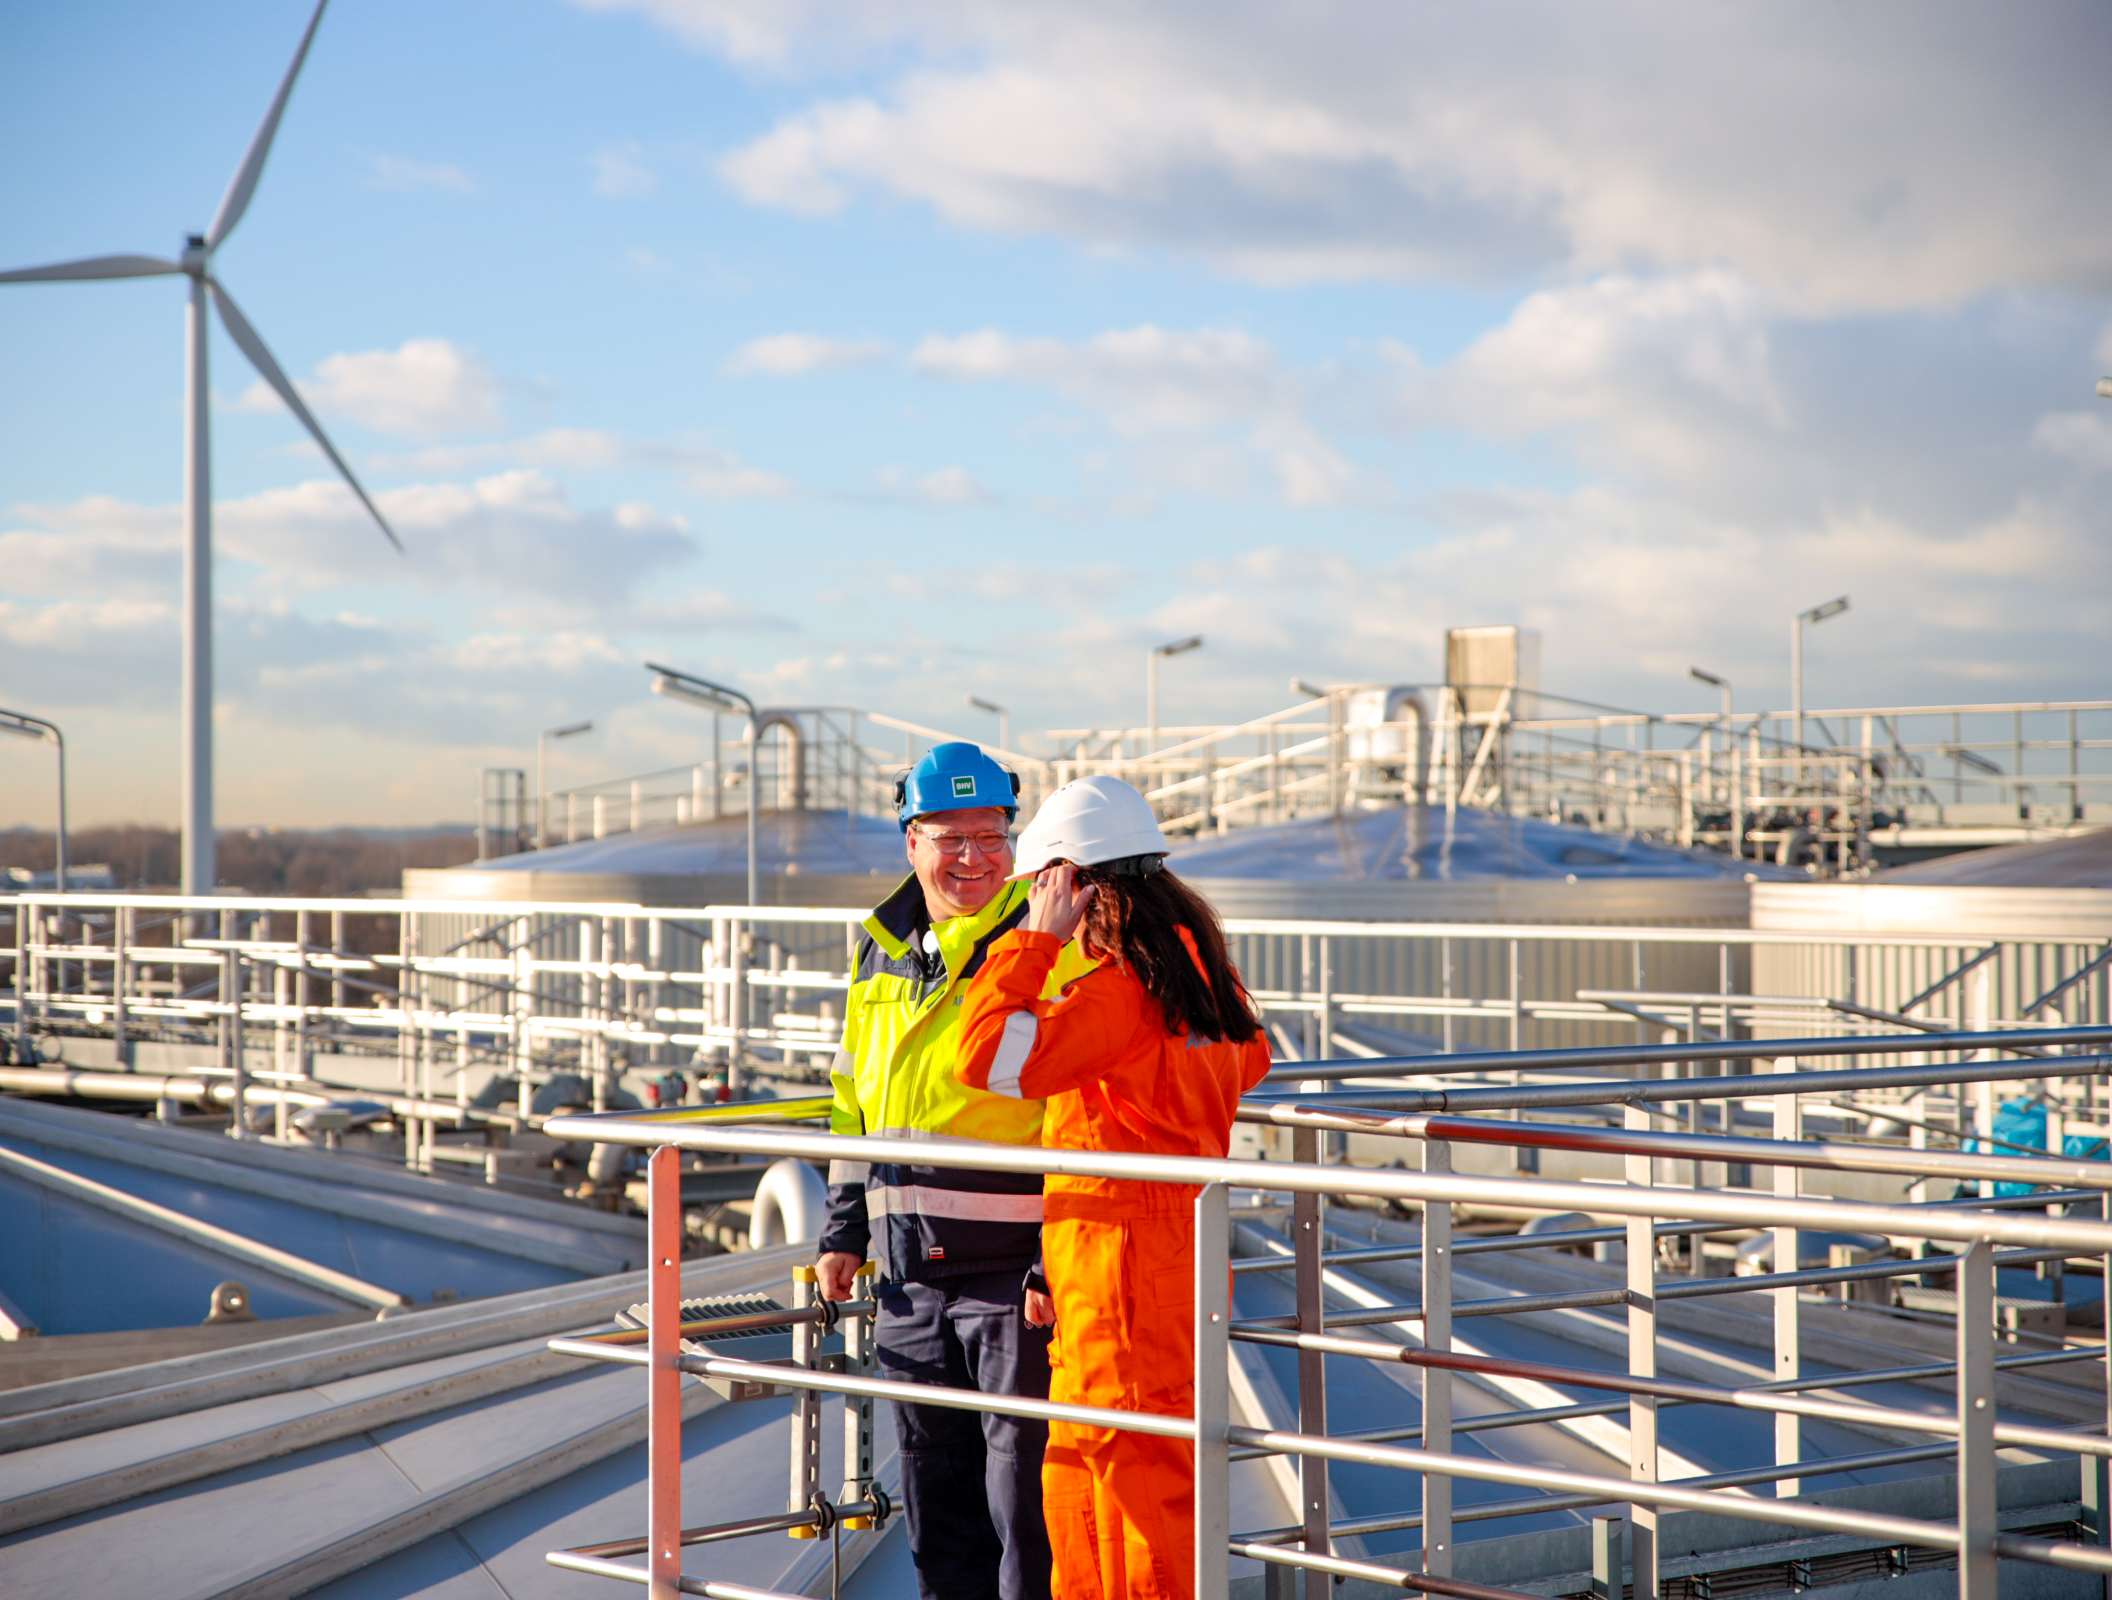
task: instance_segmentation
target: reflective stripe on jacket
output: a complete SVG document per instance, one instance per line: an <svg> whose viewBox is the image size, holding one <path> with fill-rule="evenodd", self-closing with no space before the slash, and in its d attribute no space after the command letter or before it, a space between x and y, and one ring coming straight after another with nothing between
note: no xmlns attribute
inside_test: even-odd
<svg viewBox="0 0 2112 1600"><path fill-rule="evenodd" d="M969 1087L957 1073L962 1001L992 942L1025 914L1028 884L1008 884L985 908L971 915L931 924L920 885L912 874L865 921L857 949L841 1047L833 1067L832 1132L931 1140L970 1139L1019 1144L1038 1143L1043 1115L1040 1103ZM831 1163L829 1211L820 1248L873 1254L887 1278L910 1281L1029 1267L1037 1260L1042 1209L1041 1182L1035 1175L966 1172L937 1165L878 1165ZM1061 965L1063 979L1090 966L1080 953Z"/></svg>

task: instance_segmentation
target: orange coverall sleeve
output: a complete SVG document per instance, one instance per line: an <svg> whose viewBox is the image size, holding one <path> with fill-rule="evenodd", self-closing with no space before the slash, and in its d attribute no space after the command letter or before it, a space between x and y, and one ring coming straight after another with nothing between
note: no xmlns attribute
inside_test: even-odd
<svg viewBox="0 0 2112 1600"><path fill-rule="evenodd" d="M1093 982L1099 972L1087 973L1054 1001L1038 998L1064 945L1053 935L1016 928L993 944L971 985L964 1005L958 1075L969 1086L1017 1098L1041 1100L1099 1078L1134 1026L1134 1000L1117 985Z"/></svg>

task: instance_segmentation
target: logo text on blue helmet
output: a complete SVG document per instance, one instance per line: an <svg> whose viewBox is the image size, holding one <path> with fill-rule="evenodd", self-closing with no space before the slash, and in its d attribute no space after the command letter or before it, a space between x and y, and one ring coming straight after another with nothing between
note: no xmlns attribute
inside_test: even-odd
<svg viewBox="0 0 2112 1600"><path fill-rule="evenodd" d="M976 784L973 775L955 775L951 781L952 793L957 798L973 798L976 791Z"/></svg>

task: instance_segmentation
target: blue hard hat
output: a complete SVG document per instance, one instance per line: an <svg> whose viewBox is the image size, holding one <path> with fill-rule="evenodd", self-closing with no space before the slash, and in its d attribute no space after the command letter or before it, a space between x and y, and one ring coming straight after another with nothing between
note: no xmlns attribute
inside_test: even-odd
<svg viewBox="0 0 2112 1600"><path fill-rule="evenodd" d="M1004 809L1009 820L1016 816L1019 779L976 746L966 742L949 742L933 747L904 778L897 778L894 795L899 821L905 832L912 818L936 812L994 807Z"/></svg>

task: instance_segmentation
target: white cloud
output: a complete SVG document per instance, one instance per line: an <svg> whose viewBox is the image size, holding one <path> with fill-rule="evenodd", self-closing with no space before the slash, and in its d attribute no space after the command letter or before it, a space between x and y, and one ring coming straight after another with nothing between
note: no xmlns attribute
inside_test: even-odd
<svg viewBox="0 0 2112 1600"><path fill-rule="evenodd" d="M2099 470L2112 469L2112 421L2100 412L2067 411L2046 414L2039 419L2033 431L2034 442L2044 451Z"/></svg>
<svg viewBox="0 0 2112 1600"><path fill-rule="evenodd" d="M1464 11L1326 1L1289 12L1264 0L1061 0L1031 8L979 0L912 0L885 7L839 0L581 0L649 14L703 48L781 72L865 67L874 86L801 105L722 162L726 177L754 202L813 212L838 208L862 185L924 202L960 226L1189 253L1264 280L1731 268L1794 303L1835 308L1952 304L2007 285L2102 289L2112 255L2112 177L2095 157L2112 131L2093 65L2112 47L2112 18L2089 6L2011 7L1998 29L1968 0L1679 8L1639 0L1582 8L1551 0Z"/></svg>
<svg viewBox="0 0 2112 1600"><path fill-rule="evenodd" d="M443 338L415 338L396 349L333 354L318 364L314 378L296 385L312 407L327 414L344 417L381 432L410 437L428 437L493 431L504 426L503 384L478 355ZM260 380L238 402L242 410L280 410L280 402Z"/></svg>
<svg viewBox="0 0 2112 1600"><path fill-rule="evenodd" d="M998 503L999 496L976 480L966 469L955 465L921 476L900 468L884 468L876 475L881 491L879 498L942 506L985 505Z"/></svg>
<svg viewBox="0 0 2112 1600"><path fill-rule="evenodd" d="M1243 488L1250 458L1274 479L1278 498L1291 505L1337 504L1367 493L1353 467L1309 420L1305 379L1283 367L1270 343L1240 331L1207 329L1184 331L1147 326L1101 333L1081 341L1018 337L995 330L926 338L911 355L912 368L932 377L961 382L1007 381L1047 389L1096 413L1127 445L1129 473L1148 486L1207 494Z"/></svg>
<svg viewBox="0 0 2112 1600"><path fill-rule="evenodd" d="M837 339L800 333L787 333L757 338L737 348L721 368L729 376L763 375L780 377L801 376L825 369L874 363L889 354L891 348L884 342Z"/></svg>
<svg viewBox="0 0 2112 1600"><path fill-rule="evenodd" d="M609 430L568 428L548 430L515 439L460 446L439 446L400 455L374 457L375 466L444 476L504 464L543 470L587 471L623 467L644 467L671 472L692 492L714 499L777 498L796 493L796 486L782 476L753 466L707 440L639 441Z"/></svg>
<svg viewBox="0 0 2112 1600"><path fill-rule="evenodd" d="M643 622L656 629L728 632L796 632L798 624L784 615L750 605L715 589L697 588L665 600L646 601L636 609Z"/></svg>
<svg viewBox="0 0 2112 1600"><path fill-rule="evenodd" d="M658 176L643 162L641 148L636 143L617 146L604 146L595 153L592 159L594 170L593 186L595 193L606 198L638 198L652 193L658 186Z"/></svg>
<svg viewBox="0 0 2112 1600"><path fill-rule="evenodd" d="M682 519L641 503L582 510L559 484L533 469L514 469L464 484L423 483L378 492L376 500L408 548L403 558L392 553L348 489L333 476L215 504L215 549L220 558L255 566L256 581L271 591L314 591L347 586L516 594L575 608L620 606L648 576L691 560L699 547ZM180 510L95 497L65 505L15 508L32 526L0 532L0 552L15 592L65 595L89 585L126 598L172 594L177 577L181 532Z"/></svg>
<svg viewBox="0 0 2112 1600"><path fill-rule="evenodd" d="M475 192L475 180L464 170L454 165L421 163L378 154L369 157L370 187L401 192L434 191L467 194Z"/></svg>

